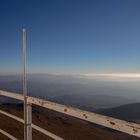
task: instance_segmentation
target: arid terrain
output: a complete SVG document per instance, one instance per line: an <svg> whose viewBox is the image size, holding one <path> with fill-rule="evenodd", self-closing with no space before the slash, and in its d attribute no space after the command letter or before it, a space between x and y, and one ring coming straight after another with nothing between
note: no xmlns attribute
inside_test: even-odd
<svg viewBox="0 0 140 140"><path fill-rule="evenodd" d="M33 107L33 123L51 132L67 140L138 140L140 139L123 133L122 133L106 129L106 128L93 124L74 118L48 110L37 107ZM20 123L12 119L1 114L0 115L0 129L2 129L8 132L19 139L19 140L23 140L23 124ZM2 105L1 104L0 109L4 110L20 117L23 117L23 109L22 105L18 105L8 104L6 105ZM35 130L33 130L33 140L50 140L52 139L48 137ZM0 140L8 140L8 138L7 138L1 134L0 135Z"/></svg>

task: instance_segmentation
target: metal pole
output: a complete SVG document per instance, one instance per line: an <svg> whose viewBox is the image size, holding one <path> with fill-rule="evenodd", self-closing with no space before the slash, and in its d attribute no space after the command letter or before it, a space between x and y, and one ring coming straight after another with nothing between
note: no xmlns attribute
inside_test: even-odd
<svg viewBox="0 0 140 140"><path fill-rule="evenodd" d="M24 102L24 140L27 140L27 124L26 126L27 122L27 99L26 98L27 94L27 90L26 75L26 29L23 29L22 34L23 43L22 41L23 45L22 48L23 46L23 88Z"/></svg>
<svg viewBox="0 0 140 140"><path fill-rule="evenodd" d="M24 103L24 140L32 140L32 130L31 126L32 120L32 111L31 104L28 104L27 101L27 87L26 72L26 29L23 29L22 34L23 44L22 48L23 46L23 87Z"/></svg>

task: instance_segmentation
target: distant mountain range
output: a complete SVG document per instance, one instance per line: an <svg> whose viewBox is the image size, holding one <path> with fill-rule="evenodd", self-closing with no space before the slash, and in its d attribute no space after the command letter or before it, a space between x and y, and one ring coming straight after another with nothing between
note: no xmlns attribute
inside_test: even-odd
<svg viewBox="0 0 140 140"><path fill-rule="evenodd" d="M28 78L28 95L48 100L55 102L72 106L86 110L117 118L136 122L140 124L140 112L139 114L140 103L136 103L140 101L140 86L139 88L140 81L117 81L112 81L104 79L92 78L93 79L84 78L79 76L71 75L62 75L40 74L32 74L27 76ZM59 135L68 140L115 140L139 140L139 138L133 137L119 132L106 130L103 126L97 126L87 122L80 121L80 120L50 111L47 111L40 108L33 108L33 122L40 125L44 128ZM22 80L21 76L15 76L0 76L0 89L5 90L16 92L22 94ZM7 130L8 132L13 134L22 140L23 138L23 127L12 120L11 119L0 114L0 120L1 124L0 127ZM0 97L0 103L10 103L14 102L14 104L0 105L0 108L17 115L23 118L23 108L16 102L8 98ZM50 138L40 134L33 130L33 135L35 139L44 139L51 140ZM0 139L5 139L5 137L0 134ZM9 122L6 125L5 121ZM17 131L15 134L15 130Z"/></svg>
<svg viewBox="0 0 140 140"><path fill-rule="evenodd" d="M72 106L82 109L90 111L95 111L97 109L104 108L108 108L121 105L125 104L137 102L134 100L125 98L125 97L118 96L104 95L98 95L88 94L82 95L84 94L80 95L76 94L77 95L72 94L70 95L61 95L52 99L53 102L57 102L63 104Z"/></svg>
<svg viewBox="0 0 140 140"><path fill-rule="evenodd" d="M140 101L140 89L139 85L140 81L136 80L122 80L114 79L108 80L104 78L99 77L101 78L96 77L91 79L86 78L79 75L64 75L44 74L29 74L27 75L28 83L28 95L52 101L77 107L91 111L93 111L100 108L108 108L117 106L127 104L135 103ZM11 75L6 76L0 76L0 89L11 91L19 93L22 93L22 77L19 75ZM0 98L1 103L2 102L6 100L11 103L11 99Z"/></svg>
<svg viewBox="0 0 140 140"><path fill-rule="evenodd" d="M140 113L139 109L140 107L140 103L132 103L134 104L129 104L116 107L107 109L101 109L94 111L97 113L98 113L109 116L125 120L132 121L139 123L140 121Z"/></svg>

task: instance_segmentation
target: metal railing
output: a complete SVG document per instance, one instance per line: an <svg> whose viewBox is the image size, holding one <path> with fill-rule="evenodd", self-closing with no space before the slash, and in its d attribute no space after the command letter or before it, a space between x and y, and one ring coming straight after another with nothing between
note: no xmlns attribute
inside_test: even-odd
<svg viewBox="0 0 140 140"><path fill-rule="evenodd" d="M32 138L32 128L33 128L50 137L56 140L63 140L63 138L61 138L58 136L36 125L32 124L32 104L35 105L43 107L57 112L62 113L84 120L109 128L119 131L135 136L140 137L140 125L135 123L129 122L122 120L106 116L90 112L67 106L40 99L32 97L26 96L27 102L27 112L26 116L28 124L27 124L29 131L28 135L28 140L31 140ZM0 90L0 96L4 96L8 97L22 101L24 101L24 96L19 94ZM24 120L16 116L10 114L4 111L0 110L0 113L18 121L22 123L24 123ZM6 136L13 140L18 140L10 134L0 129L0 133L1 133Z"/></svg>

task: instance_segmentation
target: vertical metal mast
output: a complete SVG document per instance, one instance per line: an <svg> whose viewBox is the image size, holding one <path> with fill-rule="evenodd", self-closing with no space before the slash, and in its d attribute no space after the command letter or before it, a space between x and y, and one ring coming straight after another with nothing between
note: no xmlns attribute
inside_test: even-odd
<svg viewBox="0 0 140 140"><path fill-rule="evenodd" d="M23 39L22 37L22 39L23 43L22 41L23 45L22 43L23 47L22 45L23 49L23 88L24 102L24 140L27 140L27 97L26 99L27 93L27 89L26 74L26 29L23 29L22 34Z"/></svg>
<svg viewBox="0 0 140 140"><path fill-rule="evenodd" d="M22 34L23 34L22 38L23 40L22 44L23 42L22 46L23 44L22 48L23 46L23 88L24 104L24 140L32 140L32 126L31 128L32 120L32 109L31 104L27 102L27 87L26 72L26 29L23 29Z"/></svg>

